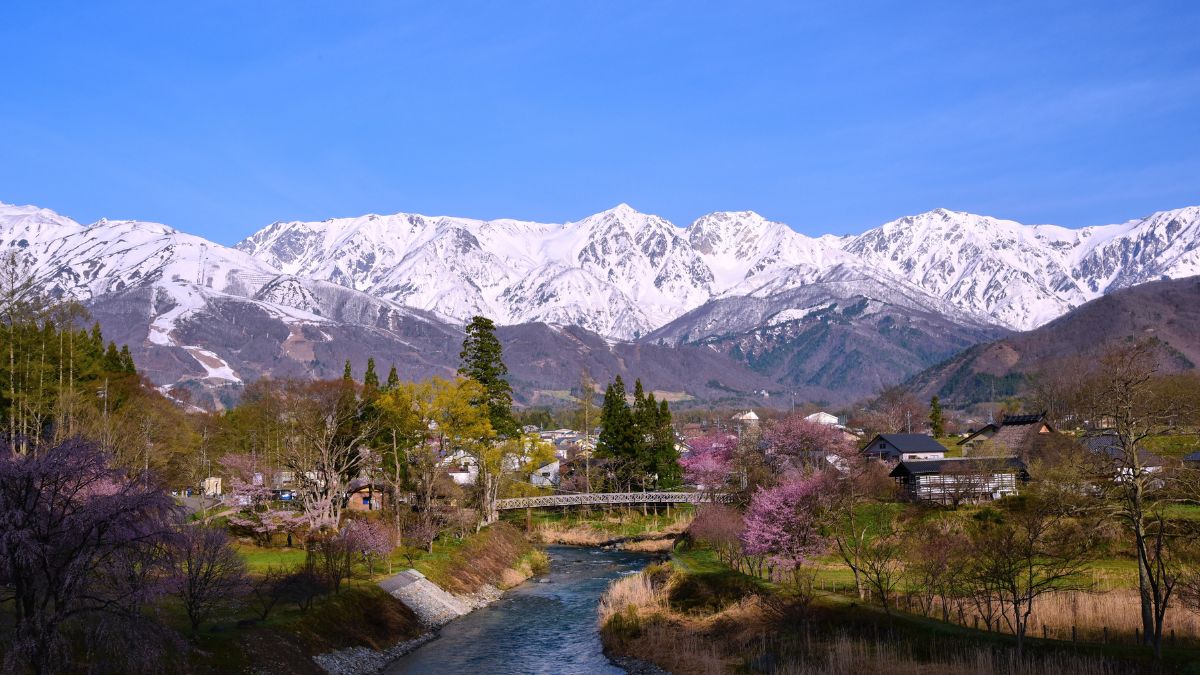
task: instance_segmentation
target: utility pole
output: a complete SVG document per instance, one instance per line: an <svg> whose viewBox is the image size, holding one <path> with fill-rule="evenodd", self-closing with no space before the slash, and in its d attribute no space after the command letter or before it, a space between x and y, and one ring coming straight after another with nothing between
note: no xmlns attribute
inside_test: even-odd
<svg viewBox="0 0 1200 675"><path fill-rule="evenodd" d="M912 434L911 419L911 411L905 411L906 421L906 433Z"/></svg>

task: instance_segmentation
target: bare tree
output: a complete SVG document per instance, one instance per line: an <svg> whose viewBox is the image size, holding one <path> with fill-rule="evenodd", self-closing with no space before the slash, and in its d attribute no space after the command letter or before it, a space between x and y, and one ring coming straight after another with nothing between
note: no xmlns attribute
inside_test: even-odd
<svg viewBox="0 0 1200 675"><path fill-rule="evenodd" d="M888 477L882 464L867 459L857 452L850 452L836 459L837 468L823 471L823 518L826 522L834 548L853 575L859 598L865 598L867 586L864 570L873 540L878 536L886 534L891 530L891 515L881 502L894 494L895 485Z"/></svg>
<svg viewBox="0 0 1200 675"><path fill-rule="evenodd" d="M1132 537L1137 560L1143 639L1161 657L1163 621L1173 590L1173 577L1165 555L1169 537L1164 509L1171 476L1161 467L1153 466L1143 448L1144 441L1153 437L1184 432L1184 426L1196 417L1196 379L1188 376L1164 376L1159 373L1161 345L1151 339L1113 347L1096 360L1096 368L1083 384L1079 395L1081 406L1093 428L1092 434L1103 439L1102 457L1107 460L1101 485L1106 513L1122 523Z"/></svg>
<svg viewBox="0 0 1200 675"><path fill-rule="evenodd" d="M198 634L201 625L219 611L237 606L248 589L245 562L230 544L228 535L223 529L195 524L182 524L173 547L173 564L175 576L175 593L181 600L189 620L193 637Z"/></svg>
<svg viewBox="0 0 1200 675"><path fill-rule="evenodd" d="M974 581L975 592L986 595L980 603L990 603L993 598L998 601L1002 615L1016 637L1018 654L1022 653L1029 620L1036 600L1045 594L1081 588L1079 574L1091 560L1095 541L1091 533L1067 513L1047 504L1026 502L1000 513L991 512L993 517L978 518L969 533L966 567Z"/></svg>
<svg viewBox="0 0 1200 675"><path fill-rule="evenodd" d="M284 465L293 471L301 487L304 509L315 529L336 527L342 511L346 484L358 467L361 457L360 448L373 434L375 423L367 414L366 405L358 395L358 387L351 380L288 382L284 392L284 415L292 434L290 446L284 458Z"/></svg>

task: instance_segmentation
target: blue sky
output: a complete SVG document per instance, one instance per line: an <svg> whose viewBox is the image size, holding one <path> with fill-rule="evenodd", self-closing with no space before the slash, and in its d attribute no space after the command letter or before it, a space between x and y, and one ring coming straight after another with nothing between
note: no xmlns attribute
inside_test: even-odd
<svg viewBox="0 0 1200 675"><path fill-rule="evenodd" d="M1069 226L1109 223L1200 201L1200 2L695 3L691 2L318 3L286 2L7 3L0 13L0 201L44 205L88 223L103 216L156 220L230 244L271 221L407 211L489 218L573 220L624 201L683 225L710 211L751 209L810 234L858 232L898 216L940 207Z"/></svg>

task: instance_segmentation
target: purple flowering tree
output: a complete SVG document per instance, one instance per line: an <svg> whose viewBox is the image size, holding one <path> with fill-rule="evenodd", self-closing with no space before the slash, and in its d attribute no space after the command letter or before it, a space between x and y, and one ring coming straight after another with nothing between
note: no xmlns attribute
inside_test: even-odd
<svg viewBox="0 0 1200 675"><path fill-rule="evenodd" d="M65 633L76 627L97 635L129 634L122 628L145 621L143 608L168 590L164 583L167 562L161 552L170 548L175 536L172 527L177 509L168 495L144 477L129 476L109 465L107 454L93 443L72 439L25 456L8 447L0 447L0 598L11 611L14 633L0 669L11 671L56 672L70 665ZM151 650L157 641L149 640L128 652Z"/></svg>
<svg viewBox="0 0 1200 675"><path fill-rule="evenodd" d="M348 535L347 539L368 565L369 574L374 575L374 566L377 561L386 561L389 574L391 570L391 555L397 546L397 534L394 528L379 520L371 519L351 520L344 528Z"/></svg>
<svg viewBox="0 0 1200 675"><path fill-rule="evenodd" d="M732 459L736 444L736 438L727 434L713 433L690 440L691 451L679 461L684 471L685 482L696 486L711 496L725 486L732 468Z"/></svg>
<svg viewBox="0 0 1200 675"><path fill-rule="evenodd" d="M746 555L763 557L775 570L792 572L794 579L799 580L801 567L809 560L826 550L827 543L820 531L818 512L821 481L818 475L791 474L785 477L779 485L768 488L760 488L754 495L745 516L745 529L740 535Z"/></svg>

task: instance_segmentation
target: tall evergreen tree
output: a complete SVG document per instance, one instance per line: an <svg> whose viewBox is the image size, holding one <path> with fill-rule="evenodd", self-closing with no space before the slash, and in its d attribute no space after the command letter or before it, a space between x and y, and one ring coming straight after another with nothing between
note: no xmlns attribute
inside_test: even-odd
<svg viewBox="0 0 1200 675"><path fill-rule="evenodd" d="M657 404L652 393L647 397L644 391L640 378L635 380L634 399L632 411L634 428L638 454L642 454L654 432L658 413Z"/></svg>
<svg viewBox="0 0 1200 675"><path fill-rule="evenodd" d="M627 484L621 487L627 488L638 463L637 451L638 445L632 412L627 402L624 384L619 374L606 389L601 408L600 421L601 426L597 440L597 456L603 458L617 461L617 466L620 471L619 479Z"/></svg>
<svg viewBox="0 0 1200 675"><path fill-rule="evenodd" d="M103 354L104 350L104 342L100 324L97 320L94 324L91 331L90 340L95 353L99 354Z"/></svg>
<svg viewBox="0 0 1200 675"><path fill-rule="evenodd" d="M386 382L386 390L390 391L395 389L399 384L399 379L397 370L395 365L392 365L388 374Z"/></svg>
<svg viewBox="0 0 1200 675"><path fill-rule="evenodd" d="M934 395L931 400L929 417L932 435L937 438L945 436L944 419L939 397Z"/></svg>
<svg viewBox="0 0 1200 675"><path fill-rule="evenodd" d="M349 359L347 359L344 365L343 380L348 381L353 381L353 377L351 363Z"/></svg>
<svg viewBox="0 0 1200 675"><path fill-rule="evenodd" d="M363 382L365 387L371 390L378 390L380 382L375 369L375 359L369 356Z"/></svg>
<svg viewBox="0 0 1200 675"><path fill-rule="evenodd" d="M122 371L128 374L136 374L136 367L129 349L127 345L123 345L120 352L120 356L122 367Z"/></svg>
<svg viewBox="0 0 1200 675"><path fill-rule="evenodd" d="M506 378L508 371L502 357L502 347L495 333L495 324L486 317L474 316L465 328L466 334L460 354L461 365L458 371L459 375L475 381L483 387L484 399L473 403L488 407L490 421L494 431L503 438L517 435L518 428L512 413L512 389Z"/></svg>
<svg viewBox="0 0 1200 675"><path fill-rule="evenodd" d="M109 342L104 356L103 365L104 370L110 373L122 373L124 369L119 350L114 342Z"/></svg>
<svg viewBox="0 0 1200 675"><path fill-rule="evenodd" d="M672 424L672 417L667 400L659 402L653 438L652 464L653 472L657 477L657 486L669 488L678 486L682 484L682 470L679 463L679 457L675 445L675 436Z"/></svg>

